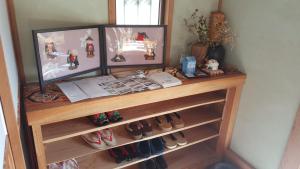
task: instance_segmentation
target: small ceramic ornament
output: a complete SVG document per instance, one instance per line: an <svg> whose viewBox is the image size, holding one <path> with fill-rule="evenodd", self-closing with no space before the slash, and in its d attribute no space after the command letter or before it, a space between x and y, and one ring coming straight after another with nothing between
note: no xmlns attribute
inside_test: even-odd
<svg viewBox="0 0 300 169"><path fill-rule="evenodd" d="M94 53L94 46L92 37L89 36L86 40L86 47L87 57L90 58L95 56Z"/></svg>
<svg viewBox="0 0 300 169"><path fill-rule="evenodd" d="M218 70L219 66L219 64L217 60L211 59L209 60L208 60L206 64L205 64L207 69L215 71Z"/></svg>

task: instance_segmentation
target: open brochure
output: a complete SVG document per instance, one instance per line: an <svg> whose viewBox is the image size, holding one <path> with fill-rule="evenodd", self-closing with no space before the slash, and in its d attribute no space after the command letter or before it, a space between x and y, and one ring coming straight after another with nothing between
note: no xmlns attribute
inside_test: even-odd
<svg viewBox="0 0 300 169"><path fill-rule="evenodd" d="M147 78L128 77L117 79L112 76L99 76L101 77L88 78L80 80L69 82L65 82L57 84L58 86L69 99L71 102L75 102L83 100L90 98L104 97L105 96L120 95L148 90L152 90L161 88L161 85Z"/></svg>

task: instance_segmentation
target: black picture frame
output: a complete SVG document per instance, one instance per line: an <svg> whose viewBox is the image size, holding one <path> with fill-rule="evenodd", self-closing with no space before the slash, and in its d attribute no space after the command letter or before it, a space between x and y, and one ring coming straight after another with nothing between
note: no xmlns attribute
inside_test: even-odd
<svg viewBox="0 0 300 169"><path fill-rule="evenodd" d="M105 54L104 55L104 66L107 71L107 69L116 68L120 68L139 67L152 67L165 68L166 60L166 50L167 32L167 26L165 25L105 25L102 31L103 31L103 41L105 42L101 43L104 45L103 48ZM120 65L108 65L107 60L108 59L107 52L106 32L106 28L115 28L113 27L118 28L123 28L121 27L127 28L131 28L129 27L136 28L163 28L163 50L162 63L160 64L138 64Z"/></svg>
<svg viewBox="0 0 300 169"><path fill-rule="evenodd" d="M69 27L57 28L45 29L33 30L32 33L34 44L35 55L38 72L39 83L41 92L44 93L45 91L45 85L57 81L65 79L84 74L96 71L101 71L101 73L105 72L105 68L104 64L105 62L104 56L103 41L104 36L103 34L103 30L104 26L102 25L92 25L88 26L81 26ZM43 76L41 59L39 46L38 35L39 33L43 33L65 31L75 30L86 29L95 29L95 27L98 31L99 39L99 57L100 64L99 62L99 67L94 68L71 74L48 80L45 80Z"/></svg>

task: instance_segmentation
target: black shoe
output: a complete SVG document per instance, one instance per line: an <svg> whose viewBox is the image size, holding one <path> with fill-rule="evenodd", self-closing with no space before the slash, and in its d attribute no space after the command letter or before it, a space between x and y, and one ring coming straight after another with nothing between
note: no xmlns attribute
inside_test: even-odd
<svg viewBox="0 0 300 169"><path fill-rule="evenodd" d="M158 137L160 138L157 138L150 140L151 153L152 155L156 155L162 153L164 150L164 145L162 139L163 138Z"/></svg>
<svg viewBox="0 0 300 169"><path fill-rule="evenodd" d="M157 165L157 169L167 169L168 167L168 166L163 156L159 156L155 158L155 160Z"/></svg>
<svg viewBox="0 0 300 169"><path fill-rule="evenodd" d="M154 159L149 159L151 160L148 160L144 163L146 163L146 168L149 169L157 169L156 163Z"/></svg>
<svg viewBox="0 0 300 169"><path fill-rule="evenodd" d="M124 156L123 157L121 149L117 148L113 148L115 149L109 149L108 151L110 155L110 156L114 158L116 163L118 163L118 164L126 160Z"/></svg>
<svg viewBox="0 0 300 169"><path fill-rule="evenodd" d="M137 151L138 157L142 158L146 158L150 157L151 154L151 150L149 141L144 141L137 143Z"/></svg>
<svg viewBox="0 0 300 169"><path fill-rule="evenodd" d="M125 148L128 152L130 156L132 159L137 157L137 152L136 145L134 144L129 144L131 145L126 145Z"/></svg>

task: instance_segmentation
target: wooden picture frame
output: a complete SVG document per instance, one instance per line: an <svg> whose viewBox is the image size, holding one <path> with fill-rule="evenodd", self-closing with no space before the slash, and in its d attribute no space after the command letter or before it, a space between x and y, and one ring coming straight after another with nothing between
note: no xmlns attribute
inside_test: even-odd
<svg viewBox="0 0 300 169"><path fill-rule="evenodd" d="M46 84L87 73L103 69L103 55L102 40L103 36L102 31L102 25L94 25L92 26L86 26L70 27L50 29L34 30L32 31L33 35L36 60L38 71L39 80L41 91L44 92L44 87ZM58 44L56 47L56 43Z"/></svg>
<svg viewBox="0 0 300 169"><path fill-rule="evenodd" d="M104 40L104 47L105 58L104 62L105 64L105 68L135 67L141 66L146 67L164 67L166 60L165 58L166 52L165 48L166 44L166 26L162 25L108 25L103 28Z"/></svg>

